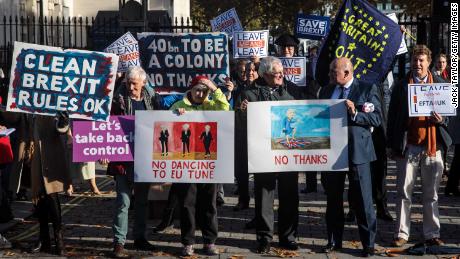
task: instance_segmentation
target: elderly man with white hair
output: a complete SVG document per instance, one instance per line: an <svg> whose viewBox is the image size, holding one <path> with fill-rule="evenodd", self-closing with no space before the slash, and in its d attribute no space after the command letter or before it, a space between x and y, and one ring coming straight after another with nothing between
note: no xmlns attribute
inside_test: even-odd
<svg viewBox="0 0 460 259"><path fill-rule="evenodd" d="M273 207L275 188L278 181L278 196L279 200L278 219L278 224L279 246L286 249L293 250L298 250L298 244L296 243L298 220L298 207L299 203L298 190L298 172L282 172L278 173L258 173L254 175L255 193L255 217L257 240L258 244L257 253L268 253L270 250L270 244L273 238L274 218L274 211ZM301 99L301 92L295 84L284 80L283 67L280 59L273 57L268 57L261 60L259 67L258 73L260 77L255 81L255 87L249 88L241 93L239 108L244 111L247 107L248 102L265 101L276 101Z"/></svg>
<svg viewBox="0 0 460 259"><path fill-rule="evenodd" d="M133 233L134 239L134 247L139 250L153 250L154 246L148 242L145 236L147 210L148 202L147 200L150 183L134 183L134 162L110 162L108 168L108 174L113 175L116 182L116 193L117 191L115 211L112 228L114 235L114 243L113 256L117 258L127 257L124 247L128 230L128 212L130 205L130 196L134 188L135 198L134 202L135 216ZM114 97L111 111L112 115L134 115L137 110L153 110L158 108L154 98L145 88L147 81L147 76L145 71L140 67L130 67L126 74L126 83L125 87L120 88Z"/></svg>

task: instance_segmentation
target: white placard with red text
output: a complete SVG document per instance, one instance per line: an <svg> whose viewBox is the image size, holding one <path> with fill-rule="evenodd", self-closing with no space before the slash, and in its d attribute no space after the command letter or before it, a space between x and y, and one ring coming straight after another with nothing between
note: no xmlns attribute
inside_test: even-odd
<svg viewBox="0 0 460 259"><path fill-rule="evenodd" d="M299 86L306 86L306 58L304 57L293 57L289 58L283 57L279 57L279 58L282 62L283 66L284 76L287 80L292 82Z"/></svg>
<svg viewBox="0 0 460 259"><path fill-rule="evenodd" d="M248 127L248 165L249 173L282 172L315 171L348 171L348 139L347 118L344 100L304 100L299 101L257 102L249 102L247 115Z"/></svg>
<svg viewBox="0 0 460 259"><path fill-rule="evenodd" d="M230 111L190 111L180 116L172 111L137 111L135 115L135 149L134 162L135 182L171 182L194 183L234 183L234 113Z"/></svg>
<svg viewBox="0 0 460 259"><path fill-rule="evenodd" d="M268 57L268 52L269 30L262 30L260 31L241 31L233 33L233 54L234 58L248 58L256 56L259 57Z"/></svg>

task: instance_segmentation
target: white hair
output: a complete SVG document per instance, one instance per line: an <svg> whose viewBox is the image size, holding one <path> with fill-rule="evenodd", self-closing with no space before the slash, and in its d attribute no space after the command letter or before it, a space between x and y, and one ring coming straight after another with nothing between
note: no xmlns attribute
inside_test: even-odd
<svg viewBox="0 0 460 259"><path fill-rule="evenodd" d="M212 128L211 127L210 125L205 125L205 130L208 131Z"/></svg>
<svg viewBox="0 0 460 259"><path fill-rule="evenodd" d="M183 130L185 130L189 129L190 125L188 124L183 124L182 127Z"/></svg>
<svg viewBox="0 0 460 259"><path fill-rule="evenodd" d="M281 67L283 66L281 60L277 58L272 56L269 56L262 59L261 59L258 71L259 76L262 76L267 73L272 73L274 65L277 64L281 65Z"/></svg>
<svg viewBox="0 0 460 259"><path fill-rule="evenodd" d="M145 82L147 78L147 75L145 71L142 67L138 66L132 66L134 67L129 67L127 72L126 73L126 80L138 78Z"/></svg>

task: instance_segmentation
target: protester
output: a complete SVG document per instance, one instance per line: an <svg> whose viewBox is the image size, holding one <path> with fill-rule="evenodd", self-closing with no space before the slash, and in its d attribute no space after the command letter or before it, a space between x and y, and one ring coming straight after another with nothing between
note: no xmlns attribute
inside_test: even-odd
<svg viewBox="0 0 460 259"><path fill-rule="evenodd" d="M242 92L255 86L254 84L255 80L259 77L254 63L248 60L245 67L246 79L246 83L231 93L235 96L235 170L235 176L238 187L238 203L232 210L237 211L248 209L250 200L249 191L248 157L247 154L247 121L246 112L240 109L240 106L242 101L240 97ZM255 228L255 218L246 225L245 229L250 229Z"/></svg>
<svg viewBox="0 0 460 259"><path fill-rule="evenodd" d="M435 59L435 65L433 68L432 73L438 76L439 76L443 79L448 82L450 82L450 72L448 66L447 60L447 56L448 55L440 53L442 54L438 54Z"/></svg>
<svg viewBox="0 0 460 259"><path fill-rule="evenodd" d="M283 34L276 39L275 44L279 46L278 51L278 57L286 57L288 58L296 56L297 49L300 42L295 36L288 34ZM316 170L311 172L304 172L306 177L306 189L301 191L304 193L315 192L317 191L317 174ZM310 92L310 89L314 89L311 91L316 93L310 95L308 99L315 99L317 98L316 94L319 89L315 83L312 76L309 77L311 83L307 86L303 86L305 92ZM283 79L286 81L288 79Z"/></svg>
<svg viewBox="0 0 460 259"><path fill-rule="evenodd" d="M397 174L397 195L396 208L397 218L394 245L399 247L407 243L410 233L410 212L412 204L412 194L417 176L420 172L422 181L423 227L423 236L427 245L438 245L443 244L440 238L440 228L438 204L438 190L443 171L443 162L441 152L446 152L451 143L451 139L446 129L447 119L435 112L430 116L408 117L408 84L414 83L423 84L428 84L444 82L443 79L429 71L429 66L431 62L431 51L424 45L417 45L412 49L411 64L411 72L394 86L390 103L387 131L387 145L391 150L391 155L396 160Z"/></svg>
<svg viewBox="0 0 460 259"><path fill-rule="evenodd" d="M298 172L285 172L281 173L259 173L254 175L255 195L256 232L258 245L257 250L258 253L269 253L271 244L273 238L274 220L274 210L273 206L275 189L278 181L278 195L279 199L278 218L278 224L279 246L286 249L293 250L298 250L298 245L296 241L298 221L298 207L299 203L298 190ZM268 57L261 60L258 72L260 77L255 81L255 86L247 89L241 93L241 99L240 110L245 111L249 102L264 101L293 100L300 98L301 94L298 88L295 84L285 81L283 75L283 67L281 62L278 58L272 57Z"/></svg>
<svg viewBox="0 0 460 259"><path fill-rule="evenodd" d="M58 193L64 191L70 182L65 154L65 148L62 140L61 135L66 133L69 127L69 119L67 113L60 111L56 117L36 115L29 115L18 113L12 113L6 114L10 123L16 125L17 143L14 147L14 159L11 173L21 178L27 176L22 172L26 170L30 172L29 180L30 184L32 199L32 203L36 206L40 227L39 240L30 248L30 252L51 252L51 244L48 223L51 221L54 231L55 253L62 256L65 252L62 224L61 207ZM18 179L17 185L17 191L21 184Z"/></svg>
<svg viewBox="0 0 460 259"><path fill-rule="evenodd" d="M13 219L13 216L10 202L9 193L9 170L13 157L10 136L0 136L0 224L8 222ZM5 119L3 117L2 99L0 95L0 131L8 129Z"/></svg>
<svg viewBox="0 0 460 259"><path fill-rule="evenodd" d="M183 245L182 256L192 256L194 252L196 222L197 221L202 232L204 245L203 246L204 252L208 255L217 255L219 252L215 245L218 233L216 200L217 192L217 185L206 183L172 183L178 187L181 210L181 241ZM190 82L190 90L185 93L183 100L174 104L170 109L176 110L180 116L187 111L200 110L229 110L229 104L221 90L211 81L207 78L203 76L197 76ZM211 100L207 99L210 94Z"/></svg>
<svg viewBox="0 0 460 259"><path fill-rule="evenodd" d="M134 189L134 204L135 216L133 233L134 239L134 247L139 250L146 250L150 251L156 248L148 242L145 236L146 222L148 203L147 199L150 187L150 183L134 183L134 162L110 162L107 171L109 175L114 175L116 186L116 205L112 228L114 235L114 241L113 256L117 258L126 257L127 255L124 247L128 230L128 212L130 205L130 197ZM140 67L130 67L126 74L126 85L120 87L118 94L114 97L111 111L112 115L134 115L137 110L153 110L158 108L158 103L154 97L145 88L147 80L147 76L144 70Z"/></svg>
<svg viewBox="0 0 460 259"><path fill-rule="evenodd" d="M355 210L360 237L363 249L361 254L365 257L374 255L374 247L377 225L372 200L372 191L370 169L370 162L376 159L371 137L370 127L377 127L381 124L380 111L381 107L376 86L356 80L353 75L353 65L349 59L342 57L334 60L330 65L330 81L328 86L322 89L319 95L320 99L344 99L348 114L348 142L349 172L327 172L323 174L325 189L327 197L326 219L328 239L328 243L324 251L329 252L341 249L344 224L343 197L345 178L348 175L350 196L349 201ZM363 111L363 105L367 105L368 111Z"/></svg>

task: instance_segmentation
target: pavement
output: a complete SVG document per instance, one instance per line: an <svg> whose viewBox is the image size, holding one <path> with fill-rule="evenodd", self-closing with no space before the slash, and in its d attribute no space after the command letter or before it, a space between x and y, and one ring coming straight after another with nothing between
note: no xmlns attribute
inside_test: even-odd
<svg viewBox="0 0 460 259"><path fill-rule="evenodd" d="M259 255L254 252L256 246L254 230L245 230L243 225L254 216L254 202L252 198L250 209L237 212L232 211L237 202L233 185L225 185L225 204L218 209L219 237L216 243L222 254L213 258L254 258L281 257L331 259L359 257L361 247L356 223L346 223L344 234L344 250L340 253L321 254L321 249L326 243L326 228L325 221L326 197L320 183L318 174L318 193L300 194L298 240L300 247L299 251L292 253L277 249L277 235L273 240L271 253L267 255ZM113 178L103 175L105 171L99 168L97 175L97 182L104 195L95 196L90 193L88 184L77 184L77 193L70 197L61 196L63 223L65 228L66 258L106 258L111 256L112 242L112 231L111 227L115 198ZM48 254L30 254L24 251L38 238L38 220L30 216L33 210L31 202L13 202L15 220L6 224L0 224L0 232L14 244L13 249L0 251L0 258L46 258L52 256ZM132 218L130 214L130 229L126 246L131 258L164 258L179 257L181 248L179 221L175 220L175 228L165 234L156 234L152 232L152 227L159 223L158 219L149 219L146 236L158 248L156 252L142 252L134 250L132 246ZM448 246L460 248L460 197L444 197L445 178L440 187L439 204L441 218L441 237ZM411 237L405 248L423 241L422 228L422 214L420 180L418 180L417 187L414 191L412 215ZM386 222L379 220L376 240L378 253L375 257L390 256L385 253L393 238L394 222ZM387 180L389 207L391 213L395 218L395 163L390 161ZM459 255L431 255L417 256L392 254L401 258L418 258L459 259ZM201 243L201 232L196 231L196 256L190 258L209 258L200 253ZM305 176L299 174L299 190L305 188ZM275 200L275 210L279 201ZM249 187L252 189L252 180Z"/></svg>

